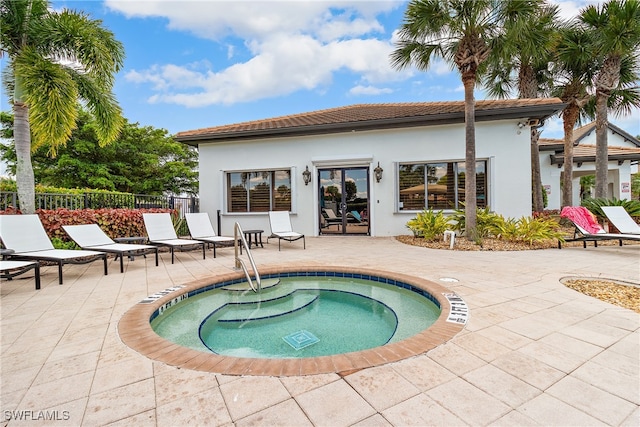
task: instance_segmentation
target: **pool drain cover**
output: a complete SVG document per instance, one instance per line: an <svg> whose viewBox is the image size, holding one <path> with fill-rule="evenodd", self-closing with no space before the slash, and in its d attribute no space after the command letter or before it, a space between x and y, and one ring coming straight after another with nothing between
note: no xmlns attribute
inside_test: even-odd
<svg viewBox="0 0 640 427"><path fill-rule="evenodd" d="M319 340L316 336L306 330L302 330L283 337L284 341L288 343L292 347L296 350L299 350L319 342Z"/></svg>

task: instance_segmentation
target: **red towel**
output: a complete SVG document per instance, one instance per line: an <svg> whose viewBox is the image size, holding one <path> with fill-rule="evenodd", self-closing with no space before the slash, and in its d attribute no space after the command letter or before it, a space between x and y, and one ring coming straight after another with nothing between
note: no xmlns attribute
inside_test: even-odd
<svg viewBox="0 0 640 427"><path fill-rule="evenodd" d="M561 212L561 216L570 220L575 224L590 234L605 233L605 231L597 221L596 217L586 208L582 206L565 206Z"/></svg>

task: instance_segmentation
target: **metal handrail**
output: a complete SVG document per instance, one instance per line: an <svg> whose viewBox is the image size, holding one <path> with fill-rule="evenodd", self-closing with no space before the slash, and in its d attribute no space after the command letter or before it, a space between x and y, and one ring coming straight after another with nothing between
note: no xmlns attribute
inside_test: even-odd
<svg viewBox="0 0 640 427"><path fill-rule="evenodd" d="M259 293L261 290L261 279L251 252L244 235L242 228L237 221L234 226L234 238L235 260L235 269L243 269L251 287L254 292ZM239 250L240 249L238 242L240 240L246 251L255 276L256 286L254 286L244 262L239 255Z"/></svg>

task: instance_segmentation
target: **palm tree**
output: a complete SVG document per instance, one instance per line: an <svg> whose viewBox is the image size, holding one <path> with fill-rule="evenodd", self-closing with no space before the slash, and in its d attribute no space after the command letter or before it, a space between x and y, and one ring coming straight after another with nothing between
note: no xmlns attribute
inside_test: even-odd
<svg viewBox="0 0 640 427"><path fill-rule="evenodd" d="M421 70L428 70L433 58L437 57L455 65L461 75L465 96L465 162L466 168L465 191L465 211L466 231L470 239L475 239L477 221L475 129L475 106L474 89L481 67L490 56L492 40L496 37L500 29L503 16L503 2L496 0L412 0L408 5L404 15L404 21L399 30L398 35L397 47L391 55L392 66L399 69L405 68L412 64Z"/></svg>
<svg viewBox="0 0 640 427"><path fill-rule="evenodd" d="M602 58L601 66L594 80L596 95L596 174L595 197L600 198L607 198L608 148L607 133L609 100L615 90L620 89L621 77L621 67L624 60L631 61L635 64L629 67L635 75L635 85L637 90L638 71L640 67L638 52L640 45L640 2L636 0L612 0L600 7L590 6L584 9L580 15L580 21L593 32L595 39L595 53Z"/></svg>
<svg viewBox="0 0 640 427"><path fill-rule="evenodd" d="M17 157L16 177L21 210L25 213L35 213L34 179L31 161L31 150L43 145L48 146L51 154L55 155L56 148L67 141L75 126L78 113L77 102L82 100L94 116L98 125L96 130L101 144L107 144L116 139L124 122L120 109L112 93L115 75L123 65L124 49L121 43L115 40L113 33L103 28L100 21L91 19L85 14L67 10L58 13L51 11L47 0L0 0L0 43L2 55L7 55L9 60L3 78L3 84L12 97L14 120L14 139Z"/></svg>
<svg viewBox="0 0 640 427"><path fill-rule="evenodd" d="M563 190L562 199L562 206L571 206L573 190L573 130L591 96L588 91L591 80L596 71L596 62L593 56L591 34L574 25L563 27L560 33L560 38L556 47L554 65L554 72L557 78L553 94L561 98L567 105L562 113L564 136L564 159L562 185Z"/></svg>
<svg viewBox="0 0 640 427"><path fill-rule="evenodd" d="M509 0L505 6L507 10L504 31L495 42L492 55L488 63L488 71L482 82L490 96L501 98L509 98L516 89L519 97L530 99L549 94L553 82L549 70L549 65L552 59L553 46L557 37L558 6L548 6L544 0L539 0L528 2ZM544 208L538 142L541 132L538 125L530 128L531 148L531 163L533 210L540 213Z"/></svg>

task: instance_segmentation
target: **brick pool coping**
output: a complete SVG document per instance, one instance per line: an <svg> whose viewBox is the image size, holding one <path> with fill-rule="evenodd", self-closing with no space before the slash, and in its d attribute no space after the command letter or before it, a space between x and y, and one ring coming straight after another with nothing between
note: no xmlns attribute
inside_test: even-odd
<svg viewBox="0 0 640 427"><path fill-rule="evenodd" d="M464 325L447 321L452 308L444 293L454 293L438 283L408 275L381 270L324 266L273 267L264 267L259 270L262 276L285 273L302 272L331 272L366 275L383 277L403 282L429 292L440 303L441 313L432 326L404 340L365 350L335 355L304 358L278 359L244 358L208 353L181 346L165 339L156 334L151 327L150 320L153 313L166 303L183 294L216 283L243 278L244 274L242 271L219 275L186 283L182 288L158 298L151 303L138 303L126 312L118 323L118 332L123 343L139 353L151 359L181 368L230 375L285 376L298 376L331 373L344 374L363 369L401 360L424 353L448 341L463 329Z"/></svg>

